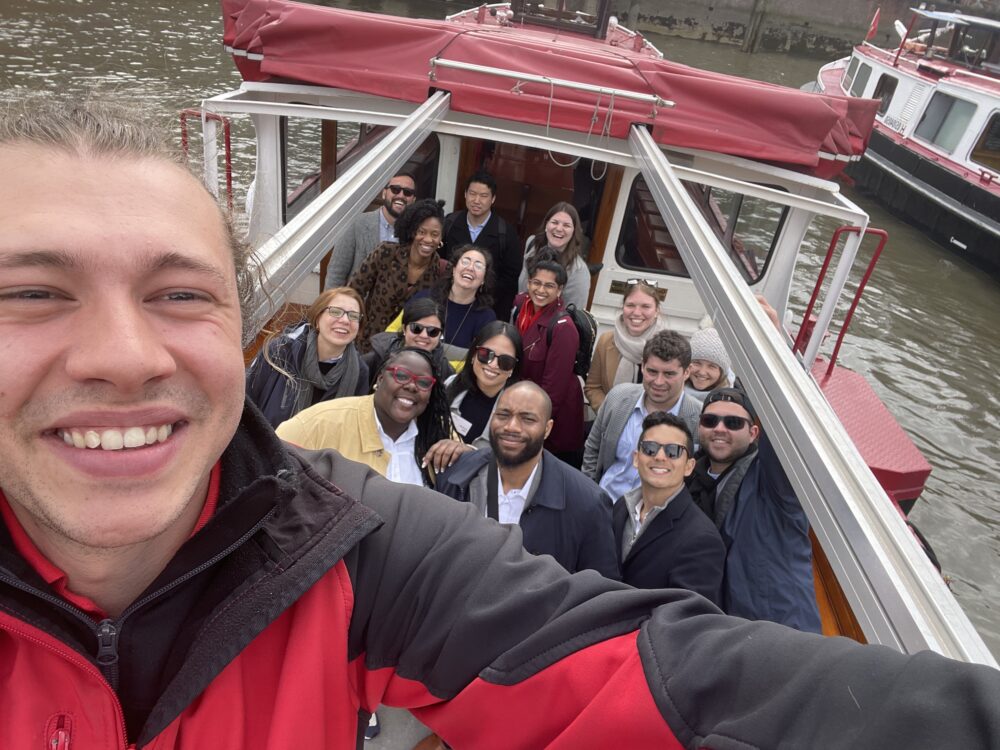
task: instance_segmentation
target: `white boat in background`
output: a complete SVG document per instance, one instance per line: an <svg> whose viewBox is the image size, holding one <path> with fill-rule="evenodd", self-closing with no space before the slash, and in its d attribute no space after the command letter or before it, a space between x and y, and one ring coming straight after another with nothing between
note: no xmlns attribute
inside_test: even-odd
<svg viewBox="0 0 1000 750"><path fill-rule="evenodd" d="M957 659L997 664L906 526L901 512L917 498L931 469L861 376L835 365L849 318L833 324L845 287L862 273L855 263L863 237L871 233L866 213L842 195L831 177L863 153L877 105L867 100L820 96L697 70L666 60L647 40L615 23L603 1L596 16L545 9L522 1L481 6L440 21L405 19L274 0L224 0L225 42L245 80L240 88L202 102L207 183L218 189L217 120L249 116L256 135L255 197L248 227L269 281L259 295L256 322L262 327L303 284L309 297L320 289L315 269L352 220L401 167L417 175L418 195L443 197L451 210L460 200L465 177L483 167L494 173L499 184L495 209L525 236L557 199L580 207L590 245L588 262L601 266L591 285L590 310L604 327L616 317L627 279L640 276L658 283L665 311L678 329L691 334L706 313L712 317L810 519L816 538L817 591L826 630L913 652L929 648ZM771 326L753 296L762 293L784 318L793 282L817 290L795 342ZM820 278L797 279L799 253L808 232L831 237L831 252ZM317 164L317 176L306 185L290 184L287 156L291 151ZM304 121L320 125L320 139L295 141ZM832 325L840 330L834 352L824 359L820 350ZM356 137L338 149L337 129L349 127Z"/></svg>
<svg viewBox="0 0 1000 750"><path fill-rule="evenodd" d="M893 51L865 43L854 48L852 55L822 67L816 83L822 92L880 100L875 129L863 160L847 170L858 186L947 248L1000 278L1000 21L954 13L914 10L913 22L903 31L900 46ZM931 26L921 33L913 30L917 21Z"/></svg>

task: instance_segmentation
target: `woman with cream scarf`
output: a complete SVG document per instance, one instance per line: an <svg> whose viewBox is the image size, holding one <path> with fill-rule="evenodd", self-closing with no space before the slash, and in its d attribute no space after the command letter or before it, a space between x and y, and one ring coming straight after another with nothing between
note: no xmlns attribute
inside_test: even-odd
<svg viewBox="0 0 1000 750"><path fill-rule="evenodd" d="M606 332L598 339L584 389L585 396L592 409L596 412L613 386L622 383L641 382L641 370L642 352L647 340L660 331L669 328L665 315L660 314L657 288L643 280L630 280L623 301L622 313L616 318L614 330Z"/></svg>

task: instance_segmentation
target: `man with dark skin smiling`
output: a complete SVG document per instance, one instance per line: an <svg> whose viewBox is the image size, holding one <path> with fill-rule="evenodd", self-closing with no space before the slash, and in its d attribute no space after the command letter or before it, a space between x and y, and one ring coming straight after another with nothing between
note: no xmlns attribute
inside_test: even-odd
<svg viewBox="0 0 1000 750"><path fill-rule="evenodd" d="M436 487L442 493L473 504L482 513L504 524L519 525L523 533L525 549L534 554L550 554L571 573L590 568L614 580L619 578L617 558L611 533L611 500L597 485L544 449L543 443L552 427L550 398L541 387L530 381L522 381L506 388L499 397L488 427L490 448L465 453L441 478Z"/></svg>
<svg viewBox="0 0 1000 750"><path fill-rule="evenodd" d="M304 451L282 442L244 395L241 312L253 298L246 252L209 193L164 143L158 130L122 106L76 100L7 103L0 111L0 413L0 748L266 749L353 749L378 703L407 707L454 748L749 747L994 747L1000 744L1000 673L930 654L910 655L724 616L699 596L675 590L641 592L587 571L571 576L553 560L524 553L520 534L428 489L393 482L333 451Z"/></svg>
<svg viewBox="0 0 1000 750"><path fill-rule="evenodd" d="M333 249L327 270L324 288L328 289L345 285L353 273L358 270L366 257L383 242L395 242L394 224L406 208L416 200L416 189L414 177L406 172L399 172L391 178L380 194L381 206L374 211L361 214L351 223Z"/></svg>

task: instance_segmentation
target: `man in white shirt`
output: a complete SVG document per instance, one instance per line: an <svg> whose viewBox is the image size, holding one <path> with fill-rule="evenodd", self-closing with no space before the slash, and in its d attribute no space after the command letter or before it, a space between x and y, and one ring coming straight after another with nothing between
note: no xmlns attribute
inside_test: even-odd
<svg viewBox="0 0 1000 750"><path fill-rule="evenodd" d="M552 428L551 402L546 392L533 382L523 381L506 388L499 397L489 427L490 448L466 453L438 478L435 489L458 500L470 502L486 514L502 523L521 527L525 549L535 554L550 554L571 573L589 567L608 577L618 578L617 554L611 531L611 499L594 483L544 449L542 444Z"/></svg>

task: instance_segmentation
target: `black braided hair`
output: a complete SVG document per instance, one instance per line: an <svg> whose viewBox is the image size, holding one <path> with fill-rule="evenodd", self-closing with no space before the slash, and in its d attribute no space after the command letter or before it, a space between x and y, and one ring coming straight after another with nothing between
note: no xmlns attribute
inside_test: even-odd
<svg viewBox="0 0 1000 750"><path fill-rule="evenodd" d="M453 430L452 426L450 406L446 396L443 381L439 378L430 354L424 350L414 347L403 347L386 358L379 370L377 379L381 377L386 368L406 353L416 353L426 361L436 381L432 388L426 408L416 419L418 430L414 453L417 465L420 467L426 454L431 447L440 440L450 438ZM432 484L429 467L423 467L420 471L428 486Z"/></svg>

